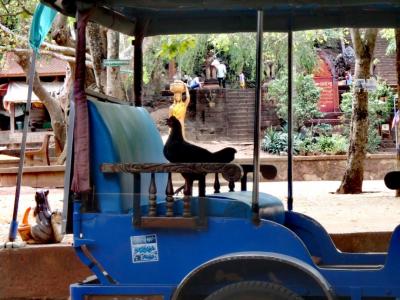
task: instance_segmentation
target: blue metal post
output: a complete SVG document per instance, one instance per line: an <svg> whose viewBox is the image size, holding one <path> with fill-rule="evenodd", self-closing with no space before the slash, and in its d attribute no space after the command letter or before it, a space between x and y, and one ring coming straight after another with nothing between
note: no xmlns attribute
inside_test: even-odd
<svg viewBox="0 0 400 300"><path fill-rule="evenodd" d="M35 73L36 53L34 50L32 53L30 69L28 78L29 82L28 92L24 118L24 123L22 139L21 143L20 156L17 178L14 205L12 220L10 226L9 237L9 241L13 242L16 238L18 225L17 217L18 213L18 209L20 194L22 180L23 170L25 155L27 134L29 122L30 109L32 96L34 75Z"/></svg>

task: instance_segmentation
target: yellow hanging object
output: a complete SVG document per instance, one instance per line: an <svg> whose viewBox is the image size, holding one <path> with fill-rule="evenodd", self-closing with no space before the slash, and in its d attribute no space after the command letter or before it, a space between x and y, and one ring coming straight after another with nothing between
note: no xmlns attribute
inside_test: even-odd
<svg viewBox="0 0 400 300"><path fill-rule="evenodd" d="M184 124L187 108L190 102L190 96L189 91L186 85L183 81L177 80L174 81L174 82L170 84L170 91L174 93L173 100L173 104L170 106L169 111L169 117L171 116L175 116L180 122L182 126L182 133L184 138L185 136L185 126ZM187 94L186 95L186 99L184 102L182 98L183 93Z"/></svg>

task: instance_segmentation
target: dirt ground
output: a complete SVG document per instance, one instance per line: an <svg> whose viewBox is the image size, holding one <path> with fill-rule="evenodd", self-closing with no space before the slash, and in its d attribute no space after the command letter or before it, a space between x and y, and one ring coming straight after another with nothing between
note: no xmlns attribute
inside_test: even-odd
<svg viewBox="0 0 400 300"><path fill-rule="evenodd" d="M376 181L364 181L363 189L364 193L357 195L338 195L334 193L339 186L339 181L304 181L294 182L294 210L309 215L318 221L331 233L339 233L377 231L392 231L400 222L400 198L396 198L393 191L387 189L381 179ZM0 188L0 241L7 241L10 221L12 217L15 187ZM253 156L253 143L241 143L232 145L232 141L220 141L194 143L213 152L228 146L233 146L238 152L235 158L248 158ZM287 187L287 182L263 182L260 186L260 191L274 195L281 199L286 205ZM35 205L34 196L36 188L22 187L19 207L18 220L22 221L22 216L26 208ZM52 209L62 209L63 189L51 189L49 195L49 201ZM153 117L164 122L167 110ZM261 151L261 157L266 157L271 155ZM162 136L163 141L167 140L167 131ZM29 221L34 222L33 216ZM213 192L210 187L208 193ZM165 125L160 123L160 127ZM248 188L251 189L251 183Z"/></svg>
<svg viewBox="0 0 400 300"><path fill-rule="evenodd" d="M363 232L370 231L392 231L400 222L400 198L394 197L394 192L387 189L384 185L383 181L364 181L364 193L357 195L338 195L333 193L339 185L339 181L302 181L300 182L294 182L294 210L308 215L314 218L318 221L331 233ZM9 224L12 216L15 188L11 187L8 188L0 188L0 241L6 241L8 236ZM267 183L261 183L260 191L272 194L286 202L287 190L287 182L269 182ZM28 187L22 187L19 208L18 220L21 221L23 213L28 206L35 207L34 196L36 189ZM51 189L49 195L50 204L52 209L62 209L63 189ZM35 221L31 217L31 222Z"/></svg>

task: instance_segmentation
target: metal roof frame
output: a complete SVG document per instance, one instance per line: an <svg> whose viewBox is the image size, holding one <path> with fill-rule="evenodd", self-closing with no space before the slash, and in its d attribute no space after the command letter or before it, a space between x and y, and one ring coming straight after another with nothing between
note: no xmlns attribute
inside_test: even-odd
<svg viewBox="0 0 400 300"><path fill-rule="evenodd" d="M255 32L257 10L263 10L263 31L281 31L281 32L321 28L354 27L400 27L400 1L396 0L307 0L288 0L284 1L270 0L210 0L196 1L180 0L176 1L160 0L105 0L101 1L51 0L40 0L44 3L53 7L64 14L75 16L77 8L80 10L92 8L90 19L105 26L129 35L134 35L136 25L141 22L146 24L145 36L149 36L165 34L192 33Z"/></svg>

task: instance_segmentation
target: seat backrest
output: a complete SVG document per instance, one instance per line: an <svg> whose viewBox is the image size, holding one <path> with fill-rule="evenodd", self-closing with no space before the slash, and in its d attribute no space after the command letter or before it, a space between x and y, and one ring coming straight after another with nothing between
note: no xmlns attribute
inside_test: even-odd
<svg viewBox="0 0 400 300"><path fill-rule="evenodd" d="M163 163L167 162L163 154L163 143L160 135L150 115L144 108L94 101L88 101L89 110L91 159L91 176L98 202L100 211L104 212L115 213L128 212L132 207L133 183L133 176L130 174L106 174L100 172L100 164L105 163ZM162 201L165 196L165 190L167 179L166 174L156 174L156 178L159 197L158 201ZM142 202L147 202L148 198L148 191L150 179L150 174L141 174L141 192Z"/></svg>

